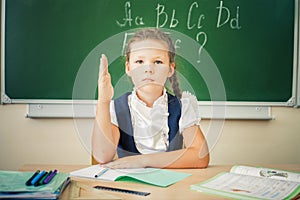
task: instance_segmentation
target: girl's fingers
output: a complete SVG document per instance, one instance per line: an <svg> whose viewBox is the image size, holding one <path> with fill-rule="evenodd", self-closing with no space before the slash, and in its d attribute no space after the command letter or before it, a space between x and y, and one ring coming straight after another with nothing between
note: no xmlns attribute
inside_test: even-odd
<svg viewBox="0 0 300 200"><path fill-rule="evenodd" d="M113 87L111 83L111 80L110 75L108 71L108 60L107 58L103 53L100 60L98 83L98 101L104 102L108 102L111 101L114 92Z"/></svg>
<svg viewBox="0 0 300 200"><path fill-rule="evenodd" d="M103 75L109 74L108 73L108 62L107 58L105 54L102 54L101 58L100 59L99 73L99 77Z"/></svg>

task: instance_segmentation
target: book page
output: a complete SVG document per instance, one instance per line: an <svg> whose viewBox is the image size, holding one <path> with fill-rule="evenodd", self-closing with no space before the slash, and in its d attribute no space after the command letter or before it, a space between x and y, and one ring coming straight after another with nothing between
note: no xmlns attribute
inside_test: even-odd
<svg viewBox="0 0 300 200"><path fill-rule="evenodd" d="M107 169L99 165L92 165L92 166L77 170L70 173L71 176L74 176L86 178L93 178L104 180L108 180L113 181L120 176L124 176L128 174L128 173L132 173L138 171L143 169L118 169L112 170L114 169L109 169L104 173L100 176L96 178L95 175L99 174L99 172L100 172Z"/></svg>
<svg viewBox="0 0 300 200"><path fill-rule="evenodd" d="M255 176L260 177L264 177L276 179L281 180L293 181L298 182L300 183L300 173L292 172L282 170L267 168L257 167L243 166L239 166L239 165L233 167L230 172L240 174Z"/></svg>
<svg viewBox="0 0 300 200"><path fill-rule="evenodd" d="M229 173L225 173L214 178L204 183L202 183L192 186L192 189L196 189L200 190L205 189L210 189L210 191L216 191L211 193L221 194L219 191L222 191L224 196L236 197L237 196L245 196L258 198L265 199L283 199L287 197L291 194L295 195L299 193L300 187L300 183L294 182L288 182L281 180L272 179L268 179L260 177L249 176L238 174Z"/></svg>

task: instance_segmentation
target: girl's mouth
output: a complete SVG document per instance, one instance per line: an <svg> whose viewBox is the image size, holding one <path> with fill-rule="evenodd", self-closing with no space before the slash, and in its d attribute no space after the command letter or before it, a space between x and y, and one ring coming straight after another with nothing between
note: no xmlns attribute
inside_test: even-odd
<svg viewBox="0 0 300 200"><path fill-rule="evenodd" d="M145 78L141 81L149 82L153 82L154 80L150 78Z"/></svg>

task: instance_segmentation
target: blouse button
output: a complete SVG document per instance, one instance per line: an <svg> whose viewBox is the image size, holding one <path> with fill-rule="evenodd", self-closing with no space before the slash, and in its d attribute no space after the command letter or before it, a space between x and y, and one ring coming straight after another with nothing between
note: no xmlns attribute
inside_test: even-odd
<svg viewBox="0 0 300 200"><path fill-rule="evenodd" d="M137 146L139 149L143 149L141 145L141 144L138 143Z"/></svg>

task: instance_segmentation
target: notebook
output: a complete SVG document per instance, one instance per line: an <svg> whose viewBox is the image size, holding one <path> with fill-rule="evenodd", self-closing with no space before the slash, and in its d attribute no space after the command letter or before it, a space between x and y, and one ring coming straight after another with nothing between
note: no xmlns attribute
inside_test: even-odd
<svg viewBox="0 0 300 200"><path fill-rule="evenodd" d="M88 167L71 172L70 175L71 176L102 180L119 181L127 181L143 183L161 187L167 187L181 180L186 178L192 174L178 172L170 170L154 168L146 168L124 169L111 169L105 168L99 165L93 165ZM101 175L97 177L94 176Z"/></svg>
<svg viewBox="0 0 300 200"><path fill-rule="evenodd" d="M34 172L30 172L8 171L0 171L0 199L57 199L63 191L70 181L69 175L64 173L57 173L55 177L51 181L50 183L43 185L35 187L36 186L26 186L26 181L32 176Z"/></svg>

